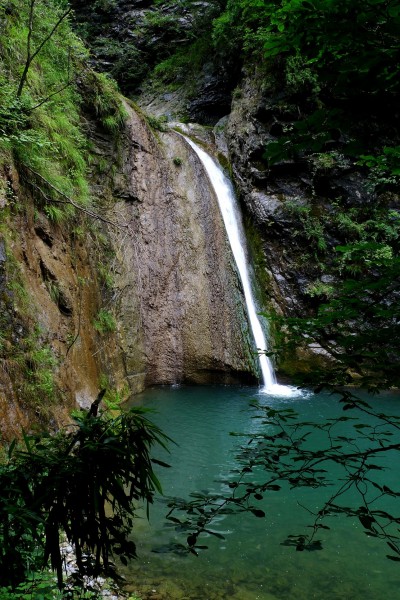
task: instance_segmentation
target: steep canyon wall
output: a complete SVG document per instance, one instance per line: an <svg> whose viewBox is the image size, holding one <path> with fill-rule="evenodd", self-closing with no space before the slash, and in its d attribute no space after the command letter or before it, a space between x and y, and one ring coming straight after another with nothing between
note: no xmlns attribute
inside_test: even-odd
<svg viewBox="0 0 400 600"><path fill-rule="evenodd" d="M145 384L189 382L204 383L215 381L222 383L237 382L255 369L246 315L239 281L216 200L200 163L183 139L173 132L152 134L135 112L130 112L128 144L125 148L123 170L118 183L118 194L124 198L117 207L129 224L133 252L129 260L129 272L136 273L135 289L139 298L146 369Z"/></svg>
<svg viewBox="0 0 400 600"><path fill-rule="evenodd" d="M2 172L1 203L1 239L0 266L2 349L0 375L0 405L3 436L9 437L17 433L20 422L28 426L37 420L55 425L66 419L67 412L76 404L87 407L103 384L123 394L142 391L146 385L156 384L254 381L257 368L252 351L246 315L239 281L215 198L199 161L179 135L172 132L154 134L140 115L127 106L129 117L118 150L110 137L92 127L92 137L96 159L109 166L106 175L93 168L93 190L98 200L97 211L104 221L77 214L74 223L53 224L39 208L26 172L22 178L10 160Z"/></svg>

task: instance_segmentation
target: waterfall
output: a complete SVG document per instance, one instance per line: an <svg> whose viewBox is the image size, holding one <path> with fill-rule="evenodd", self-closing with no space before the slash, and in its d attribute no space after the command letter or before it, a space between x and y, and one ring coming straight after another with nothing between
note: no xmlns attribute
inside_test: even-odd
<svg viewBox="0 0 400 600"><path fill-rule="evenodd" d="M274 369L269 357L262 352L269 348L258 316L251 284L250 276L246 258L246 240L239 208L231 181L226 177L221 168L211 157L190 139L184 136L187 142L195 152L204 166L216 195L232 251L242 283L247 310L251 328L256 346L259 353L259 360L263 383L262 391L272 394L290 396L295 393L295 388L277 384Z"/></svg>

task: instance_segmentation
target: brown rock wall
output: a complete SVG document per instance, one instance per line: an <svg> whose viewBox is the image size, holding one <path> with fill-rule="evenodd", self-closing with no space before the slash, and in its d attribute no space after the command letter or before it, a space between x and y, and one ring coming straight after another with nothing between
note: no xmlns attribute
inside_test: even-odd
<svg viewBox="0 0 400 600"><path fill-rule="evenodd" d="M104 164L105 157L116 173L103 178L93 173L93 188L101 202L96 210L119 227L108 225L79 214L73 223L53 224L38 207L38 200L26 185L21 185L12 164L2 178L0 211L2 227L0 231L0 428L6 437L14 435L21 421L27 426L37 421L55 425L66 421L69 410L77 405L88 407L107 378L109 388L138 393L147 385L184 382L199 383L232 383L247 380L254 381L256 369L241 288L216 200L200 161L181 136L173 132L153 134L141 115L129 108L129 118L119 154L113 141L99 135L98 153ZM99 332L94 325L101 309L115 319L115 330ZM41 391L46 370L53 373L55 380L54 390ZM112 284L105 284L99 265L110 273ZM49 350L41 365L36 353L41 348ZM56 364L46 362L51 354ZM8 186L12 191L11 198L5 192Z"/></svg>
<svg viewBox="0 0 400 600"><path fill-rule="evenodd" d="M250 374L252 367L248 342L247 322L236 271L217 204L201 165L182 137L172 132L153 135L136 113L132 112L128 126L130 143L125 148L123 170L118 185L120 196L126 199L115 210L129 222L130 240L125 246L131 244L134 250L129 250L128 271L137 274L132 285L139 297L143 336L147 384L173 383L183 381L199 383L238 381L242 377Z"/></svg>

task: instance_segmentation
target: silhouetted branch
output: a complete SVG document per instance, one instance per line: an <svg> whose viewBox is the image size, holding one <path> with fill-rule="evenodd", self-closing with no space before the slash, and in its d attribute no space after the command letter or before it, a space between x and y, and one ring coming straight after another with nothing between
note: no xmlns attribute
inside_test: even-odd
<svg viewBox="0 0 400 600"><path fill-rule="evenodd" d="M171 499L168 520L187 531L187 551L195 553L200 534L212 532L209 528L218 515L242 512L250 512L261 519L266 513L253 504L253 500L261 501L266 493L281 490L282 484L288 484L290 489L335 487L333 492L316 511L304 507L315 519L309 526L312 532L299 535L289 535L283 544L296 547L296 550L322 550L322 541L315 538L320 531L331 529L323 523L327 517L339 514L357 518L369 536L384 540L393 553L387 556L392 560L400 561L400 539L399 532L400 516L394 516L375 503L379 500L400 497L400 491L393 490L370 474L384 470L380 463L374 465L370 459L387 453L400 451L400 442L388 443L388 437L399 430L400 418L374 412L368 404L358 399L349 392L343 392L344 410L357 408L363 413L375 419L375 423L366 424L353 417L341 416L322 424L310 422L298 422L296 413L290 409L278 411L270 407L255 405L256 409L262 413L256 416L268 430L255 434L235 434L246 439L247 443L241 446L237 459L242 466L234 481L226 481L231 493L222 492L211 496L197 492L192 495L192 500ZM328 444L314 447L308 441L313 432L326 433ZM337 501L351 490L357 492L359 500L353 501L353 506L339 505ZM251 482L253 469L265 471L266 477L263 481ZM356 434L341 435L343 422L350 422ZM340 470L337 475L332 475L334 465ZM184 517L176 518L176 512L184 513ZM369 446L363 448L365 441Z"/></svg>

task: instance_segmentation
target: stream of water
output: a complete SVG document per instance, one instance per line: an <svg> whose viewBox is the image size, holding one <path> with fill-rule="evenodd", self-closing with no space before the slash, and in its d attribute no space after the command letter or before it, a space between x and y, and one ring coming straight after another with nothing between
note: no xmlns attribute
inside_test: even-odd
<svg viewBox="0 0 400 600"><path fill-rule="evenodd" d="M259 360L263 383L264 393L272 393L284 396L292 396L297 393L294 387L277 384L273 366L268 356L264 352L269 348L256 308L249 270L245 236L240 211L231 181L225 175L221 167L203 150L190 139L185 137L187 142L198 156L204 167L215 192L229 241L243 287L243 291L251 329L259 356Z"/></svg>
<svg viewBox="0 0 400 600"><path fill-rule="evenodd" d="M150 509L150 524L145 517L137 519L134 538L137 543L139 559L130 564L125 574L131 583L127 588L132 592L136 589L144 599L176 600L393 600L399 597L400 566L384 557L389 552L385 543L366 535L357 519L342 517L330 518L326 523L332 529L320 531L324 550L313 552L299 552L282 544L289 534L303 533L310 522L310 515L301 505L315 510L330 492L324 489L303 489L270 492L259 505L267 514L263 520L248 514L221 517L212 527L225 536L225 540L210 537L199 542L210 546L197 557L190 555L180 556L165 550L172 543L185 543L187 533L178 531L164 520L168 511L165 498L159 497ZM236 466L235 449L239 443L238 438L229 436L229 432L257 432L262 425L248 405L254 399L278 409L290 407L298 411L302 419L321 423L343 412L331 395L303 393L294 398L262 394L255 388L215 387L183 387L150 389L134 401L158 411L152 418L177 444L170 446L170 455L157 451L157 457L171 464L171 469L160 469L159 474L165 495L188 498L191 491L219 492L223 489ZM388 414L400 414L399 394L382 398L378 408ZM398 491L399 486L397 469L390 469L383 474L386 485ZM394 507L385 507L399 514L396 497Z"/></svg>

